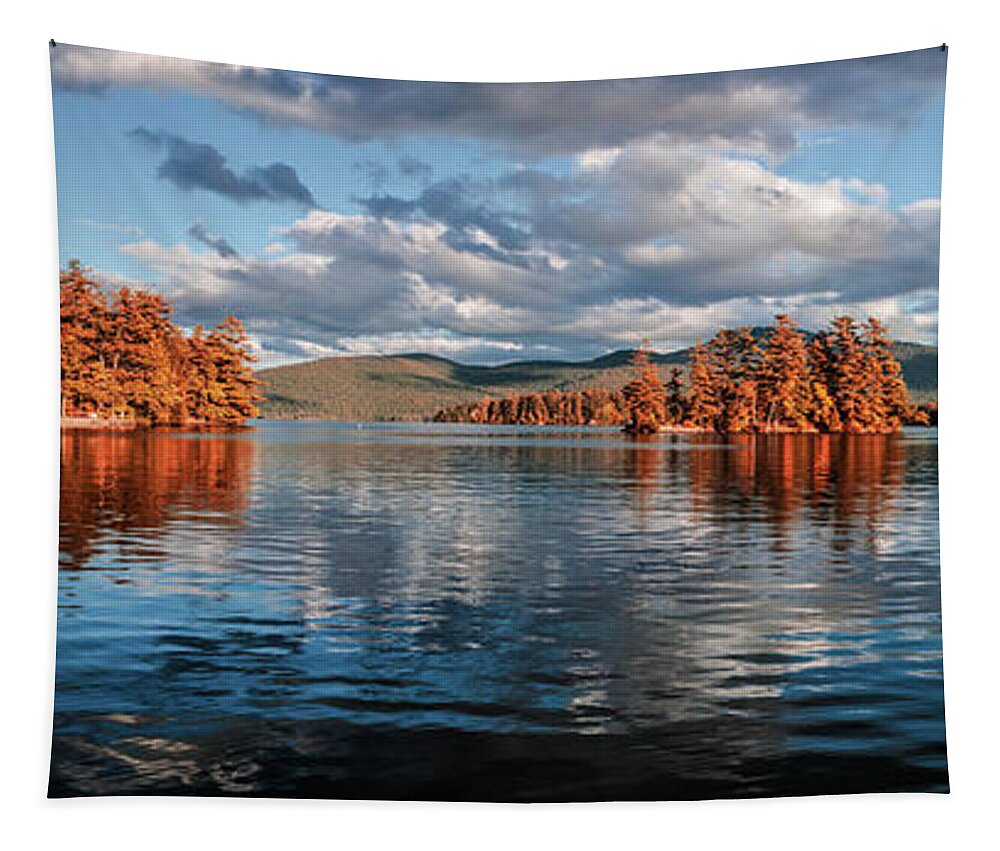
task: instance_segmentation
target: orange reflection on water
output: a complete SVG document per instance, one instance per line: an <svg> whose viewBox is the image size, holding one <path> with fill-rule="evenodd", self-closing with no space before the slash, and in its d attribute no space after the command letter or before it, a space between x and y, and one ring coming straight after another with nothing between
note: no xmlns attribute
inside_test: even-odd
<svg viewBox="0 0 1000 851"><path fill-rule="evenodd" d="M182 512L218 526L241 525L255 462L254 442L230 436L193 435L146 432L110 432L67 430L61 434L60 505L60 549L70 566L80 566L90 556L95 538L105 529L154 531Z"/></svg>
<svg viewBox="0 0 1000 851"><path fill-rule="evenodd" d="M776 532L776 545L808 509L814 519L833 523L835 529L847 531L861 523L872 529L885 517L904 480L905 446L900 435L742 435L729 438L720 451L717 439L689 452L690 485L695 510L722 516L745 516L749 509L761 512Z"/></svg>

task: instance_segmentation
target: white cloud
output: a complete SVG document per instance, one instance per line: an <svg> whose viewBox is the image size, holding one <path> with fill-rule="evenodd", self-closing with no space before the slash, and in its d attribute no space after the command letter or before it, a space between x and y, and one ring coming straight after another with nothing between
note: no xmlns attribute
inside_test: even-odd
<svg viewBox="0 0 1000 851"><path fill-rule="evenodd" d="M620 147L613 148L595 148L584 151L577 155L576 160L580 169L584 171L596 171L606 169L613 165L622 152Z"/></svg>

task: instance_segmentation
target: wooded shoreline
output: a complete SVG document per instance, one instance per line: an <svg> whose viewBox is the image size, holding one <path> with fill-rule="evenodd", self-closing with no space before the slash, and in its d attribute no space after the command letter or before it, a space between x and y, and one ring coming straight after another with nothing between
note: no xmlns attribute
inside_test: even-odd
<svg viewBox="0 0 1000 851"><path fill-rule="evenodd" d="M173 425L120 418L71 416L60 417L60 429L121 432L140 431L210 433L251 431L254 427L252 422L238 425L193 424L189 423ZM714 428L674 425L661 425L655 434L720 434ZM542 424L526 424L540 428L557 430L561 428L614 428L620 431L620 426L594 423L575 425L546 423ZM270 422L293 422L346 423L351 421L326 418L263 417ZM767 431L754 432L763 435L778 435L793 434L812 435L827 434L816 430L809 431L791 428L773 428ZM432 419L416 420L378 420L364 421L370 424L385 425L399 424L412 425L439 423L444 421ZM936 428L936 423L917 422L905 424L914 428ZM503 427L509 424L471 422L466 424L487 427L498 425ZM462 424L455 422L448 424Z"/></svg>
<svg viewBox="0 0 1000 851"><path fill-rule="evenodd" d="M258 415L259 382L250 365L255 361L251 343L240 320L229 315L208 331L198 324L188 334L171 320L173 306L161 296L125 286L108 292L76 261L60 273L61 411L64 427L124 430L149 425L189 427L238 425Z"/></svg>
<svg viewBox="0 0 1000 851"><path fill-rule="evenodd" d="M847 316L832 320L832 329L807 337L786 314L778 314L772 327L761 333L750 327L720 330L708 344L698 343L692 350L686 375L675 365L665 381L644 345L633 353L633 380L616 391L599 388L568 392L559 390L491 398L438 411L434 421L518 425L617 425L633 436L664 431L714 432L724 434L769 433L824 433L881 434L899 431L904 425L934 425L937 420L937 404L916 405L911 399L885 326L873 316L862 324Z"/></svg>
<svg viewBox="0 0 1000 851"><path fill-rule="evenodd" d="M710 342L692 347L686 371L674 365L664 380L645 343L632 354L633 379L614 390L598 386L573 391L556 386L544 391L507 395L438 409L428 421L506 425L617 426L634 436L662 433L892 433L907 425L936 425L937 403L914 404L885 326L873 316L861 324L848 315L834 319L829 330L806 334L785 314L777 314L773 327L721 329ZM150 428L211 431L236 429L260 415L261 381L252 369L254 347L240 320L230 315L207 332L199 324L189 334L171 321L172 305L160 296L124 287L108 293L74 260L60 275L62 428L120 431Z"/></svg>

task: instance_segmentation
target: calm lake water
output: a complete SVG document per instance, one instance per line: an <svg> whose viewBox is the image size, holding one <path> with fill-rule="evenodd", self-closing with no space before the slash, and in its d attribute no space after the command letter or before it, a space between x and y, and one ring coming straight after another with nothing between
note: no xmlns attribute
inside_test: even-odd
<svg viewBox="0 0 1000 851"><path fill-rule="evenodd" d="M665 799L905 790L947 791L940 626L937 435L927 428L896 436L776 436L729 439L682 434L634 444L608 429L265 422L236 435L64 432L62 439L61 533L56 704L51 795L188 794L515 800Z"/></svg>

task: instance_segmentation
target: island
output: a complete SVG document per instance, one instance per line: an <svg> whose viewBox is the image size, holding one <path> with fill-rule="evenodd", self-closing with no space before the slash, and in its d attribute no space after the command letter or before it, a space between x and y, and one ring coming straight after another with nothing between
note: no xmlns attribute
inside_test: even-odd
<svg viewBox="0 0 1000 851"><path fill-rule="evenodd" d="M786 314L777 315L774 326L761 332L751 327L720 330L707 345L699 341L691 351L687 372L674 365L664 383L645 343L632 356L633 379L616 392L600 389L566 392L554 391L490 398L441 410L434 417L435 421L503 424L620 425L628 435L643 436L666 431L723 433L840 433L873 434L898 432L905 425L936 425L937 402L914 403L884 325L873 316L863 324L848 316L835 318L830 329L807 337Z"/></svg>

